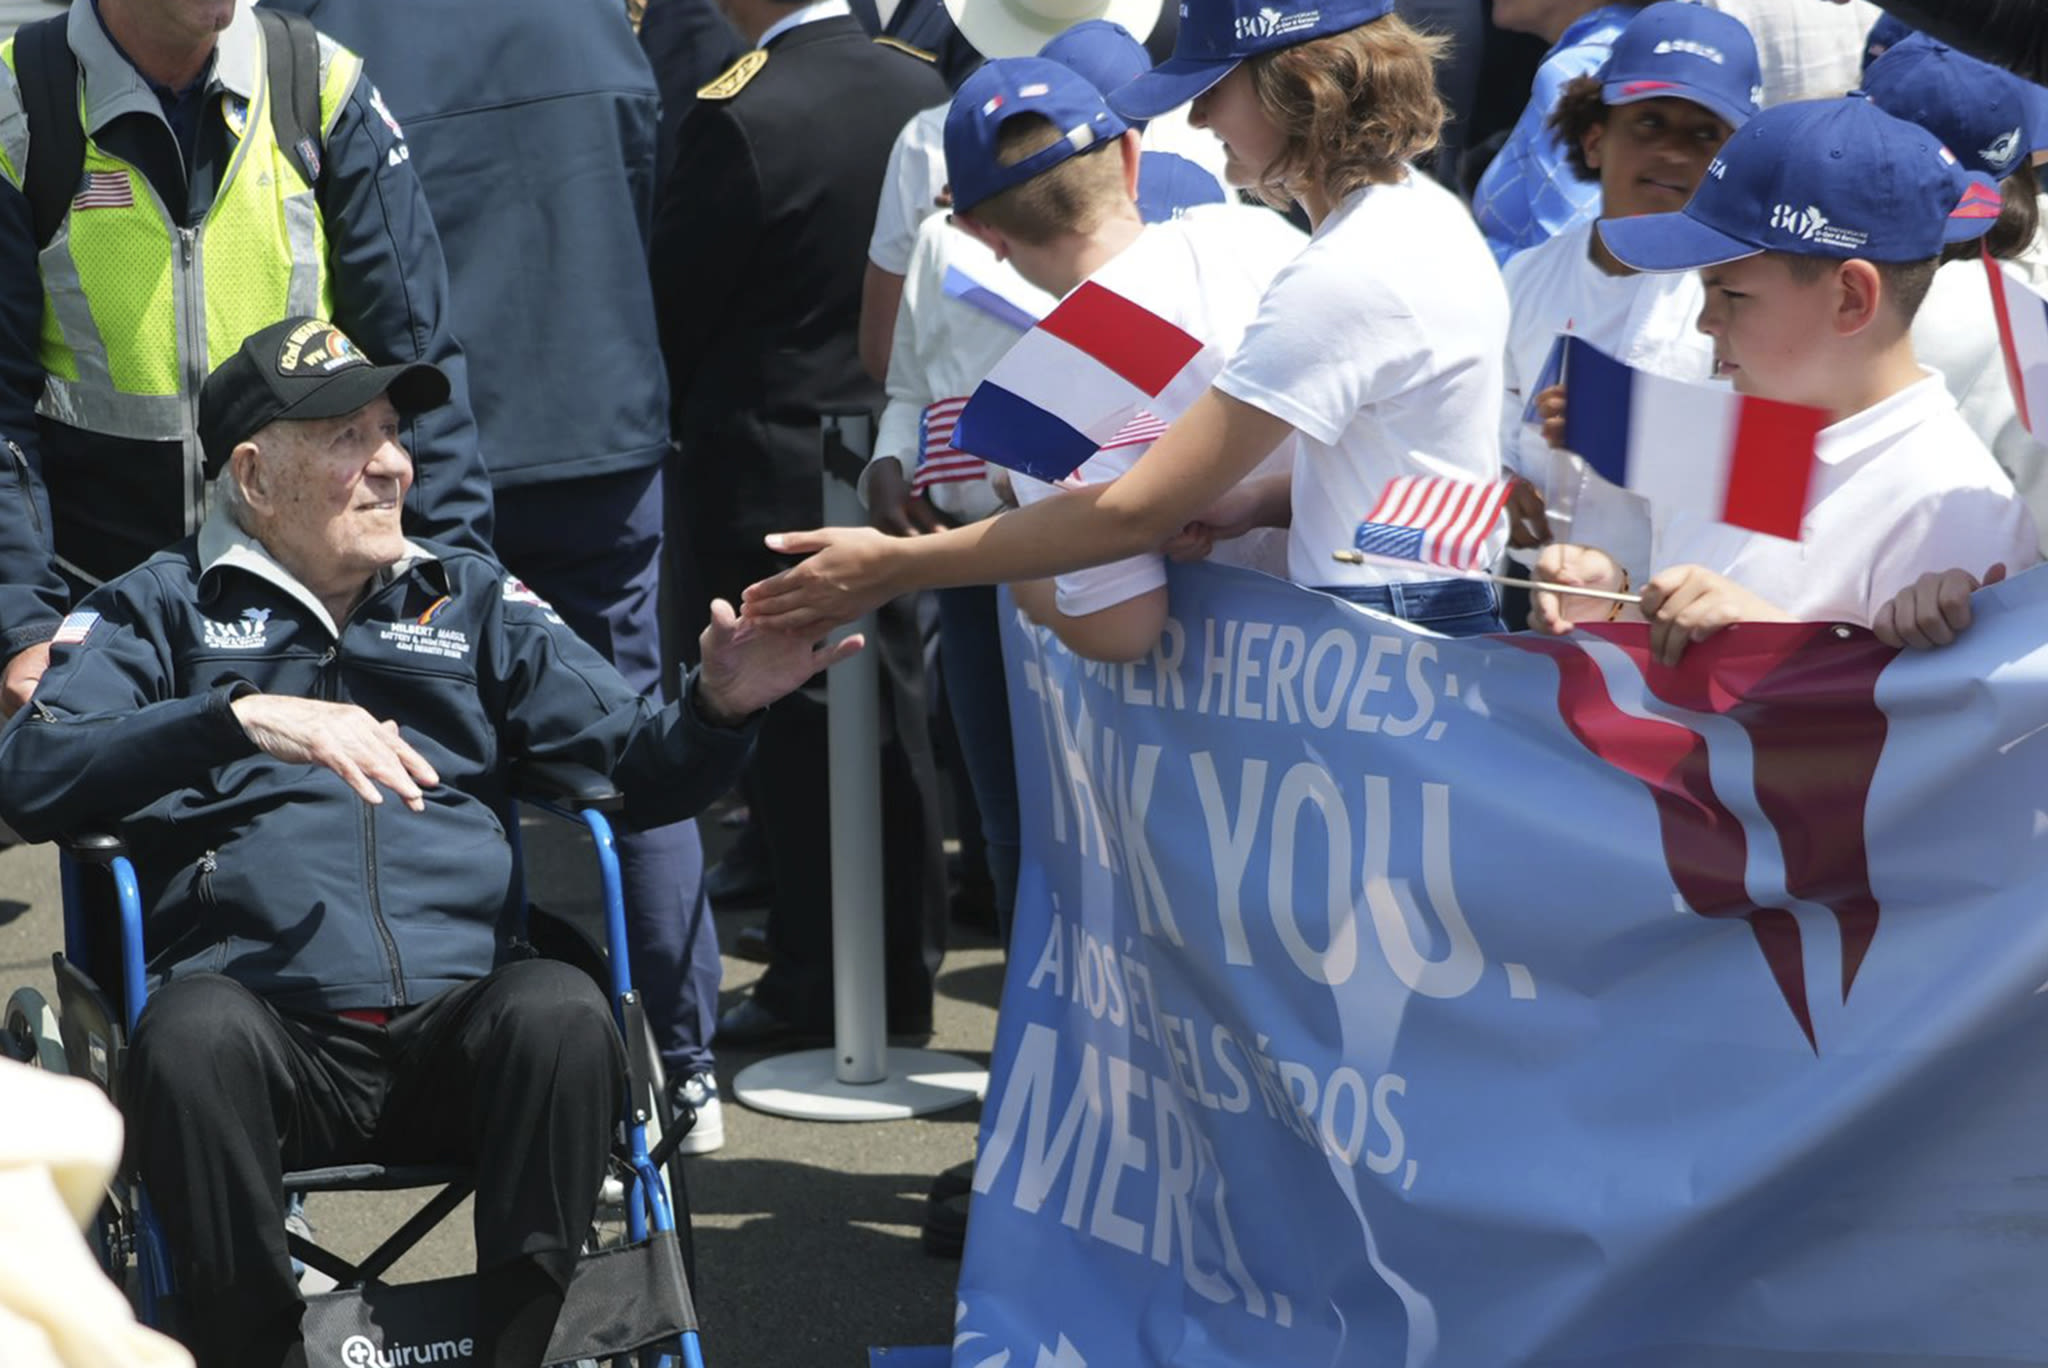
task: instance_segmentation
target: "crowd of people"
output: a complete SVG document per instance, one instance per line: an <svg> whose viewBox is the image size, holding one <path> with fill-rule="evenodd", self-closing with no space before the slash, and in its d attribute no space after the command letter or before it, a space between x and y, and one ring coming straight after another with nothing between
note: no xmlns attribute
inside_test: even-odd
<svg viewBox="0 0 2048 1368"><path fill-rule="evenodd" d="M599 0L580 7L532 0L81 0L0 46L0 645L0 817L30 840L113 821L134 850L149 911L150 991L120 1103L175 1258L185 1338L202 1365L305 1363L279 1175L292 1166L455 1155L477 1163L482 1363L538 1364L594 1207L623 1058L601 994L575 971L507 957L497 935L512 877L499 816L514 760L570 758L618 778L633 967L689 1154L725 1142L714 1043L770 1049L825 1040L833 1019L824 668L863 644L817 645L825 630L869 615L881 674L887 1031L925 1039L951 912L980 895L1000 935L1015 903L1020 835L994 585L1082 656L1134 660L1160 638L1170 559L1226 559L1452 636L1640 619L1662 659L1738 621L1840 620L1922 647L1968 627L1970 591L2038 561L2048 470L2005 381L1985 257L2048 285L2037 163L2048 159L2048 47L2024 4L1537 0L1109 1L1091 11L979 0ZM1816 482L1798 542L1752 533L1612 486L1563 446L1570 387L1538 381L1556 335L1571 332L1645 372L1823 409ZM966 399L1029 326L1086 282L1135 303L1222 358L1203 393L1141 414L1057 485L987 464L955 439ZM1512 610L1490 580L1330 557L1393 479L1490 480L1515 481L1489 555L1523 558L1548 587ZM823 422L876 417L860 491L871 526L822 529ZM765 974L721 1017L713 902L766 901ZM709 873L695 818L732 790L749 828ZM957 1251L967 1184L935 1185L930 1245Z"/></svg>

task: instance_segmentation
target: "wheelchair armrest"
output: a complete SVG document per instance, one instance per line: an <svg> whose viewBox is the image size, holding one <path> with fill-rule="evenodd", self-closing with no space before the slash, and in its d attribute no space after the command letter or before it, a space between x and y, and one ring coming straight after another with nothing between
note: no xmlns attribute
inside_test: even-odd
<svg viewBox="0 0 2048 1368"><path fill-rule="evenodd" d="M59 843L67 853L84 862L104 866L110 864L113 859L128 854L123 837L111 832L87 832L60 838Z"/></svg>
<svg viewBox="0 0 2048 1368"><path fill-rule="evenodd" d="M514 763L510 776L510 790L513 798L545 801L573 808L612 812L623 807L624 796L607 776L591 768L571 762L522 760Z"/></svg>

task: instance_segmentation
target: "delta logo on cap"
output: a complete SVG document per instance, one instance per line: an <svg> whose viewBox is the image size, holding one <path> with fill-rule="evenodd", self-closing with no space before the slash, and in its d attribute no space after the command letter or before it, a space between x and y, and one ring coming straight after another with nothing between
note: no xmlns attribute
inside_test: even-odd
<svg viewBox="0 0 2048 1368"><path fill-rule="evenodd" d="M331 373L354 366L367 366L371 363L345 334L325 321L308 320L292 330L281 345L277 361L277 373L288 378Z"/></svg>

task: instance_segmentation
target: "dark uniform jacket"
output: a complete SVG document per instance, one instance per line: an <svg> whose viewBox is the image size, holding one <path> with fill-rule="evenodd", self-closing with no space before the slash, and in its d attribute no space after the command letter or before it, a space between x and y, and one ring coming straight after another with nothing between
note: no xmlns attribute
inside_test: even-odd
<svg viewBox="0 0 2048 1368"><path fill-rule="evenodd" d="M732 783L755 729L724 730L701 720L688 700L657 711L500 564L478 553L428 546L384 575L336 632L319 601L219 514L201 532L97 591L67 620L38 693L0 736L0 815L32 841L102 823L117 825L129 844L143 888L152 981L188 972L221 972L295 1011L413 1004L492 969L510 886L510 855L499 816L511 761L523 757L572 761L614 776L637 824L674 820L702 808ZM440 776L419 814L392 797L371 806L326 767L282 762L255 748L229 709L234 697L251 691L351 702L393 721Z"/></svg>
<svg viewBox="0 0 2048 1368"><path fill-rule="evenodd" d="M676 167L665 184L655 234L653 272L682 460L677 501L689 518L690 542L712 590L732 594L760 569L762 533L815 524L820 516L819 416L877 409L883 396L857 359L857 324L866 254L890 147L909 116L948 97L933 65L870 38L850 15L807 22L774 38L761 68L725 98L701 97L682 129Z"/></svg>
<svg viewBox="0 0 2048 1368"><path fill-rule="evenodd" d="M447 256L456 333L483 360L468 377L493 486L501 488L615 474L659 465L668 454L668 399L646 270L647 238L653 210L658 95L652 71L617 0L323 0L264 0L273 7L300 11L363 58L404 132Z"/></svg>
<svg viewBox="0 0 2048 1368"><path fill-rule="evenodd" d="M37 417L45 377L37 354L44 304L31 211L22 191L0 177L0 658L47 638L63 613L69 591L51 563L52 512L56 552L97 580L111 578L197 528L204 513L180 445L113 438ZM442 250L402 136L375 109L368 68L323 141L316 199L326 231L334 289L333 321L377 361L432 361L451 379L451 402L406 421L402 439L416 462L417 479L406 508L411 533L483 550L489 544L491 501L468 397L468 371L450 323L449 291ZM213 75L201 99L193 176L188 179L179 143L160 109L126 108L90 132L103 149L140 169L166 205L185 205L184 227L202 221L239 140L222 106L228 93ZM112 45L88 0L73 6L67 21L71 46ZM20 448L22 460L8 460L7 441Z"/></svg>

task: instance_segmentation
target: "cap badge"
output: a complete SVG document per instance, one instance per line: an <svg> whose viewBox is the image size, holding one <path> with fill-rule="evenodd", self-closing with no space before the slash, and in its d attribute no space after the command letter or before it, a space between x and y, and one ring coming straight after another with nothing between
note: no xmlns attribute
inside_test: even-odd
<svg viewBox="0 0 2048 1368"><path fill-rule="evenodd" d="M288 377L328 373L348 367L369 365L368 361L348 337L325 321L309 320L295 328L287 337L279 353L277 368L280 374Z"/></svg>
<svg viewBox="0 0 2048 1368"><path fill-rule="evenodd" d="M1999 136L1977 155L1992 167L2007 165L2017 155L2023 131L2016 127Z"/></svg>
<svg viewBox="0 0 2048 1368"><path fill-rule="evenodd" d="M1320 10L1310 10L1289 14L1278 8L1267 6L1260 8L1255 14L1240 16L1235 20L1235 36L1240 40L1276 37L1295 32L1311 29L1320 21Z"/></svg>
<svg viewBox="0 0 2048 1368"><path fill-rule="evenodd" d="M1861 247L1868 241L1868 233L1837 226L1815 206L1799 207L1782 203L1774 206L1771 216L1771 227L1791 234L1803 240L1849 250Z"/></svg>
<svg viewBox="0 0 2048 1368"><path fill-rule="evenodd" d="M1694 40L1680 38L1661 40L1653 50L1655 55L1678 53L1694 55L1719 65L1726 65L1726 58L1720 50L1708 44Z"/></svg>

